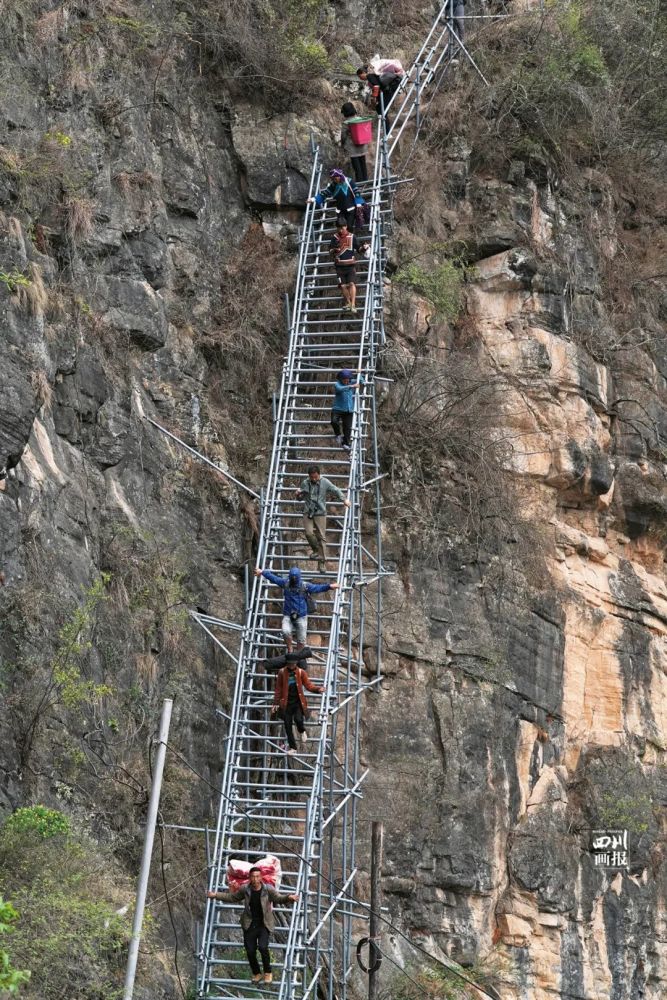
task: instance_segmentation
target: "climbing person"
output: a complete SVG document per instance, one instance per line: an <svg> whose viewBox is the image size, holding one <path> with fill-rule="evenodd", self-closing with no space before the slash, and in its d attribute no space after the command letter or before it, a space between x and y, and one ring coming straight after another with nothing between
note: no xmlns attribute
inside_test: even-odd
<svg viewBox="0 0 667 1000"><path fill-rule="evenodd" d="M301 571L296 567L289 568L288 578L281 577L268 570L263 570L259 567L254 570L255 576L265 578L284 591L282 630L288 654L292 652L292 636L296 632L297 650L303 649L306 643L308 622L309 604L308 596L337 589L338 583L303 583L301 575Z"/></svg>
<svg viewBox="0 0 667 1000"><path fill-rule="evenodd" d="M357 182L364 182L368 180L368 173L366 159L368 144L364 143L359 144L355 140L352 120L358 117L355 105L349 101L342 105L341 112L343 116L340 138L341 147L349 157L354 177Z"/></svg>
<svg viewBox="0 0 667 1000"><path fill-rule="evenodd" d="M364 200L358 192L355 182L346 176L344 172L337 167L330 170L330 183L313 198L308 199L308 203L315 203L318 207L322 207L328 199L334 199L339 215L345 218L350 230L354 230L356 219L356 207L364 205Z"/></svg>
<svg viewBox="0 0 667 1000"><path fill-rule="evenodd" d="M307 470L308 476L301 483L297 493L297 499L304 501L303 523L305 535L313 553L311 557L317 560L319 572L326 572L327 549L326 544L326 505L329 494L333 494L346 508L350 507L350 500L346 498L341 490L327 479L322 477L319 465L310 465Z"/></svg>
<svg viewBox="0 0 667 1000"><path fill-rule="evenodd" d="M340 217L336 225L336 230L330 241L330 249L333 256L337 280L344 302L343 310L356 316L356 259L355 252L359 250L367 250L370 243L361 240L350 232L345 217Z"/></svg>
<svg viewBox="0 0 667 1000"><path fill-rule="evenodd" d="M364 382L364 378L359 372L355 373L348 369L344 369L339 372L338 378L334 385L335 394L331 414L331 425L335 435L337 443L342 446L346 452L350 452L351 446L351 434L355 404L355 393Z"/></svg>
<svg viewBox="0 0 667 1000"><path fill-rule="evenodd" d="M452 9L453 7L453 32L460 42L464 43L465 17L465 8L466 0L453 0ZM454 60L460 50L460 46L455 44L453 49Z"/></svg>
<svg viewBox="0 0 667 1000"><path fill-rule="evenodd" d="M237 891L207 891L207 898L234 903L242 901L244 905L240 919L247 958L252 972L252 982L257 983L263 982L268 984L272 982L271 959L269 948L269 936L275 928L275 920L272 904L297 903L299 898L298 894L281 894L272 886L263 882L260 868L251 868L249 874L249 883ZM262 971L257 958L258 949L262 960Z"/></svg>
<svg viewBox="0 0 667 1000"><path fill-rule="evenodd" d="M406 74L399 60L383 60L375 57L371 62L358 68L356 72L359 79L366 83L370 89L370 105L380 116L384 110L384 118L385 130L389 131L391 125L387 110L390 103Z"/></svg>
<svg viewBox="0 0 667 1000"><path fill-rule="evenodd" d="M286 664L278 673L276 680L273 705L271 710L272 714L280 712L284 724L287 740L286 750L289 755L295 755L297 747L293 728L295 724L303 747L307 741L305 722L309 713L304 688L313 693L322 693L324 688L311 681L306 670L298 665L294 654L288 654Z"/></svg>

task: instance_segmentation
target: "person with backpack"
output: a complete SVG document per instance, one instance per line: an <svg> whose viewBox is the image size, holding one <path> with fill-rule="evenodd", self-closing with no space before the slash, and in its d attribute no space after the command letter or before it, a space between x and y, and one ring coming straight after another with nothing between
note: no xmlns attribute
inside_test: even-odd
<svg viewBox="0 0 667 1000"><path fill-rule="evenodd" d="M366 159L368 144L355 142L354 131L351 127L358 115L354 103L347 102L342 105L341 112L343 116L340 138L341 147L349 157L354 177L357 182L364 182L368 180L368 173Z"/></svg>
<svg viewBox="0 0 667 1000"><path fill-rule="evenodd" d="M295 654L288 654L286 665L279 671L276 680L274 695L274 702L270 714L280 713L284 723L287 740L287 754L294 755L297 750L293 727L295 724L303 747L307 741L305 721L308 717L308 704L304 692L304 688L313 693L323 693L324 687L312 683L305 669L301 667L291 658Z"/></svg>
<svg viewBox="0 0 667 1000"><path fill-rule="evenodd" d="M252 981L257 984L261 982L268 984L272 982L271 957L269 949L269 935L275 928L275 919L273 913L272 904L296 903L299 899L298 894L281 894L274 887L263 882L261 870L257 868L251 868L249 874L249 882L237 891L207 891L207 898L233 903L243 902L243 908L240 919L246 953L253 976ZM262 957L262 971L257 958L257 949Z"/></svg>
<svg viewBox="0 0 667 1000"><path fill-rule="evenodd" d="M391 126L390 120L387 114L388 107L394 95L398 89L405 75L405 71L400 61L396 59L380 59L376 56L369 64L359 67L356 72L359 79L366 83L370 89L370 105L380 116L384 111L384 119L385 129L388 133Z"/></svg>
<svg viewBox="0 0 667 1000"><path fill-rule="evenodd" d="M355 393L365 382L364 378L359 373L355 374L350 369L344 369L339 372L338 378L334 385L335 395L331 415L331 425L335 435L337 443L342 446L345 451L349 453L351 448L351 434L355 404Z"/></svg>
<svg viewBox="0 0 667 1000"><path fill-rule="evenodd" d="M308 199L308 203L314 203L321 208L330 198L335 202L339 215L345 218L350 231L354 230L356 222L356 207L364 205L364 199L358 192L355 182L346 176L344 172L337 167L330 170L330 183L313 198Z"/></svg>
<svg viewBox="0 0 667 1000"><path fill-rule="evenodd" d="M326 544L326 507L328 496L332 493L346 508L350 507L350 500L345 497L341 490L326 478L321 477L320 466L312 465L308 467L308 478L302 481L296 494L298 499L304 501L304 509L303 520L304 532L313 553L312 558L317 559L319 572L326 572L327 549Z"/></svg>
<svg viewBox="0 0 667 1000"><path fill-rule="evenodd" d="M367 241L362 241L349 230L347 222L344 217L340 217L336 225L336 230L330 241L330 250L333 256L336 275L338 283L344 302L343 310L356 316L356 250L366 251L370 245Z"/></svg>
<svg viewBox="0 0 667 1000"><path fill-rule="evenodd" d="M291 567L287 579L257 567L254 572L256 577L263 577L284 591L282 630L288 652L292 653L292 636L296 632L297 650L303 649L306 644L309 612L313 614L317 607L311 595L337 589L338 583L325 583L319 584L303 582L300 569L296 567Z"/></svg>

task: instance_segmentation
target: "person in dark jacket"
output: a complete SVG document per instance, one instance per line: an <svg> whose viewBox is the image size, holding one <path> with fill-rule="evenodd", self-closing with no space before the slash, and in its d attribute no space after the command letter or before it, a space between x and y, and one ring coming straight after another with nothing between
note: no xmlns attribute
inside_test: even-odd
<svg viewBox="0 0 667 1000"><path fill-rule="evenodd" d="M271 886L262 882L261 871L257 868L251 868L249 874L249 884L237 891L207 891L208 898L234 903L242 901L244 905L240 919L247 958L253 975L253 982L272 983L271 958L269 948L269 935L275 928L275 920L272 909L272 904L297 903L299 898L298 894L281 894ZM262 959L263 975L257 958L258 948Z"/></svg>
<svg viewBox="0 0 667 1000"><path fill-rule="evenodd" d="M358 191L355 182L346 176L344 172L338 168L333 168L330 172L330 183L320 192L314 198L308 199L308 203L314 203L321 208L327 200L331 199L335 202L339 215L346 219L350 231L354 230L356 219L356 207L364 204L364 200Z"/></svg>
<svg viewBox="0 0 667 1000"><path fill-rule="evenodd" d="M368 180L368 173L366 160L367 144L358 145L353 141L350 126L350 120L358 117L355 105L350 102L346 102L341 109L343 120L340 137L341 146L344 152L349 156L353 174L356 182L363 182Z"/></svg>
<svg viewBox="0 0 667 1000"><path fill-rule="evenodd" d="M297 649L303 649L306 643L308 622L308 608L306 595L326 592L337 588L338 583L303 583L300 570L296 567L291 567L287 578L278 576L270 571L257 568L253 571L257 577L262 576L284 591L284 598L282 628L288 653L292 653L292 636L295 631L297 640Z"/></svg>
<svg viewBox="0 0 667 1000"><path fill-rule="evenodd" d="M385 129L388 133L391 126L391 122L386 110L400 85L404 74L388 68L385 72L376 72L372 65L364 65L357 69L356 74L361 81L366 82L370 89L370 106L380 116L384 110L384 119Z"/></svg>
<svg viewBox="0 0 667 1000"><path fill-rule="evenodd" d="M341 445L346 452L350 452L351 446L351 432L355 407L355 393L365 382L363 376L348 369L342 369L334 386L335 395L331 415L331 423L337 443Z"/></svg>
<svg viewBox="0 0 667 1000"><path fill-rule="evenodd" d="M305 534L313 553L312 558L317 559L319 572L325 572L327 555L326 540L326 505L329 494L333 494L343 503L346 508L350 506L350 500L345 497L341 490L327 479L322 477L319 466L313 465L308 468L308 478L302 481L297 492L297 499L304 501L303 525Z"/></svg>
<svg viewBox="0 0 667 1000"><path fill-rule="evenodd" d="M330 242L330 250L334 259L334 265L338 282L344 302L343 310L356 316L356 252L360 250L364 251L369 247L369 243L362 240L349 231L347 222L344 217L340 217L336 226L336 231Z"/></svg>
<svg viewBox="0 0 667 1000"><path fill-rule="evenodd" d="M313 693L322 693L324 689L311 681L306 671L288 656L286 666L281 669L277 675L274 696L274 703L271 710L273 714L280 711L283 718L288 744L287 754L292 755L296 754L296 744L293 728L295 723L303 746L307 740L305 725L305 720L308 716L308 705L304 688Z"/></svg>
<svg viewBox="0 0 667 1000"><path fill-rule="evenodd" d="M453 5L453 29L455 34L462 44L464 42L465 20L465 8L466 0L454 0ZM453 51L454 57L460 49L458 45L455 45Z"/></svg>

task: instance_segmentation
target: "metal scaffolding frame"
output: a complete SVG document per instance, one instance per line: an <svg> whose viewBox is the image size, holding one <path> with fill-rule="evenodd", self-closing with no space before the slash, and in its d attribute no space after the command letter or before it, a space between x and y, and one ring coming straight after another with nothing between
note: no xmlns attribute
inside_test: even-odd
<svg viewBox="0 0 667 1000"><path fill-rule="evenodd" d="M307 748L290 757L281 749L282 723L270 714L274 676L263 663L281 644L282 594L256 578L246 585L247 614L244 626L193 611L193 617L219 647L238 664L230 715L220 712L227 725L220 803L215 830L206 835L210 890L222 889L229 858L253 860L268 852L280 858L283 871L281 890L300 894L297 905L275 907L277 928L271 945L276 981L260 995L285 1000L306 1000L310 997L346 1000L352 964L352 923L363 912L350 901L357 868L356 817L364 778L359 759L361 696L381 679L382 550L379 463L374 375L385 339L383 320L383 280L394 190L399 182L390 169L391 156L408 125L416 139L421 123L421 101L425 90L434 91L453 56L451 1L446 0L413 65L391 103L393 121L388 139L379 120L373 180L361 188L371 207L368 257L358 264L358 315L343 314L329 249L336 214L334 207L307 206L300 241L298 270L290 318L289 346L274 412L274 439L267 485L262 494L257 566L285 575L290 566L302 564L303 579L323 578L304 563L300 502L295 492L310 463L321 464L323 473L349 495L350 507L329 513L327 541L337 567L324 575L339 588L320 596L317 612L309 618L310 672L325 690L314 697ZM238 919L240 905L208 900L197 948L199 997L254 997L259 995L248 976ZM349 457L336 442L329 425L333 379L342 367L358 369L366 380L357 392ZM309 197L321 187L322 165L319 149L314 149ZM241 641L238 651L229 649L219 633L228 631Z"/></svg>

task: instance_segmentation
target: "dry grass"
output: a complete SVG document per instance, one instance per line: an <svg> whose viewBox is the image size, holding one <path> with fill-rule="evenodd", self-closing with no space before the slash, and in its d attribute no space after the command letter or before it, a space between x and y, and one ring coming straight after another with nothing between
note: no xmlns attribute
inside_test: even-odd
<svg viewBox="0 0 667 1000"><path fill-rule="evenodd" d="M46 46L52 44L57 38L59 33L64 26L65 18L65 6L44 13L35 21L34 28L35 38L39 45Z"/></svg>
<svg viewBox="0 0 667 1000"><path fill-rule="evenodd" d="M42 368L31 371L30 376L31 384L39 403L40 407L47 411L51 409L53 394L53 390L48 378L47 374Z"/></svg>
<svg viewBox="0 0 667 1000"><path fill-rule="evenodd" d="M134 191L152 191L156 189L159 181L158 175L144 169L143 171L120 171L113 176L113 181L125 197L129 197Z"/></svg>
<svg viewBox="0 0 667 1000"><path fill-rule="evenodd" d="M63 208L66 232L70 240L75 244L82 242L91 236L94 231L94 222L95 204L90 198L69 196L65 202Z"/></svg>
<svg viewBox="0 0 667 1000"><path fill-rule="evenodd" d="M38 264L32 262L28 264L27 273L28 282L19 286L16 291L19 307L24 311L37 318L42 318L49 302L49 295L43 281L41 269Z"/></svg>

